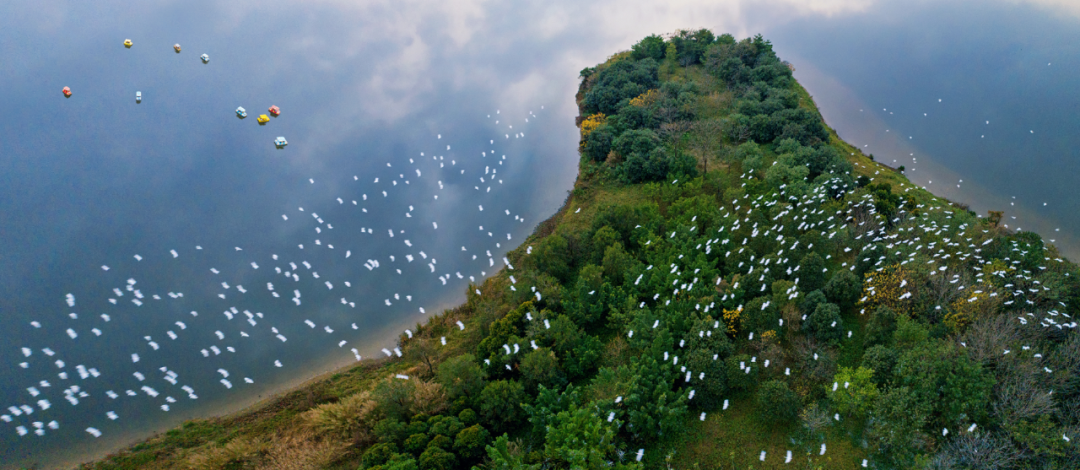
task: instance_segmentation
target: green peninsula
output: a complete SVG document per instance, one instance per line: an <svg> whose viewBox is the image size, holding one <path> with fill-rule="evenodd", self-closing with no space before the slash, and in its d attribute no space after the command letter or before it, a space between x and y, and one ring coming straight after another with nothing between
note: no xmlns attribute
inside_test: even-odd
<svg viewBox="0 0 1080 470"><path fill-rule="evenodd" d="M511 266L467 290L465 304L443 312L398 340L405 357L361 364L232 416L196 420L83 468L106 469L524 469L974 468L1080 469L1076 439L1080 433L1080 337L1075 333L1080 272L1037 235L999 227L1000 212L984 217L925 191L840 139L824 122L811 98L761 36L740 40L703 30L650 37L580 73L580 174L563 207L506 257Z"/></svg>

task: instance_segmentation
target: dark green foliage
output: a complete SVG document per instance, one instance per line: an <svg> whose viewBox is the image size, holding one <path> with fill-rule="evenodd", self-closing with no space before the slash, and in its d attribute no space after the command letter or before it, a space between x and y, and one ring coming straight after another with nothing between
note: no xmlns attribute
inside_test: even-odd
<svg viewBox="0 0 1080 470"><path fill-rule="evenodd" d="M482 457L485 453L485 448L490 441L490 435L486 429L478 424L461 430L455 437L453 448L454 452L460 457L467 460L474 460Z"/></svg>
<svg viewBox="0 0 1080 470"><path fill-rule="evenodd" d="M373 432L378 438L379 442L386 443L398 443L403 441L406 436L406 427L404 423L395 419L389 418L378 421L373 428Z"/></svg>
<svg viewBox="0 0 1080 470"><path fill-rule="evenodd" d="M867 434L867 439L875 453L883 458L884 462L900 468L911 468L916 455L929 447L929 436L922 431L929 421L930 409L924 401L917 399L917 394L907 387L894 387L879 395L871 412Z"/></svg>
<svg viewBox="0 0 1080 470"><path fill-rule="evenodd" d="M760 335L766 331L779 329L779 323L780 315L775 305L771 304L765 307L765 303L771 299L767 296L757 297L747 303L741 316L741 326L740 331L746 333L753 332Z"/></svg>
<svg viewBox="0 0 1080 470"><path fill-rule="evenodd" d="M885 183L871 183L864 188L874 195L874 199L875 209L887 219L891 219L895 217L902 199L898 194L893 194L891 186Z"/></svg>
<svg viewBox="0 0 1080 470"><path fill-rule="evenodd" d="M824 293L820 290L813 290L803 298L799 308L803 313L808 315L814 312L820 304L828 303L828 301Z"/></svg>
<svg viewBox="0 0 1080 470"><path fill-rule="evenodd" d="M429 419L429 434L432 435L454 436L465 427L461 421L455 417L451 416L434 416Z"/></svg>
<svg viewBox="0 0 1080 470"><path fill-rule="evenodd" d="M874 344L887 345L891 344L897 325L897 317L895 312L887 306L881 306L874 310L871 314L867 327L867 344Z"/></svg>
<svg viewBox="0 0 1080 470"><path fill-rule="evenodd" d="M419 468L415 459L413 459L411 455L400 453L399 454L395 454L384 464L380 466L370 467L373 470L418 470Z"/></svg>
<svg viewBox="0 0 1080 470"><path fill-rule="evenodd" d="M837 305L830 303L818 304L814 312L809 315L804 325L808 335L825 344L834 345L838 344L844 333L842 320L839 313L841 311Z"/></svg>
<svg viewBox="0 0 1080 470"><path fill-rule="evenodd" d="M398 452L398 447L393 443L379 443L370 447L364 452L362 461L363 467L368 468L385 464L392 456Z"/></svg>
<svg viewBox="0 0 1080 470"><path fill-rule="evenodd" d="M453 444L453 440L445 435L439 434L433 437L428 444L428 448L436 447L445 450L451 449Z"/></svg>
<svg viewBox="0 0 1080 470"><path fill-rule="evenodd" d="M661 144L661 140L652 130L644 129L635 129L624 132L613 141L613 149L625 158L629 158L630 155L635 154L646 155Z"/></svg>
<svg viewBox="0 0 1080 470"><path fill-rule="evenodd" d="M727 371L727 384L730 389L736 391L747 391L752 389L757 383L757 378L760 372L756 363L751 363L751 356L744 354L737 354L726 359L725 364Z"/></svg>
<svg viewBox="0 0 1080 470"><path fill-rule="evenodd" d="M525 393L524 388L519 382L511 380L498 380L487 383L480 396L480 411L485 423L489 423L493 429L508 430L512 424L518 421L523 415L521 404L528 402L528 397Z"/></svg>
<svg viewBox="0 0 1080 470"><path fill-rule="evenodd" d="M471 426L477 423L478 418L475 412L471 409L467 409L462 410L458 415L458 418L464 426Z"/></svg>
<svg viewBox="0 0 1080 470"><path fill-rule="evenodd" d="M418 460L420 470L449 470L453 469L457 461L455 455L437 446L429 446L420 456Z"/></svg>
<svg viewBox="0 0 1080 470"><path fill-rule="evenodd" d="M486 375L479 365L477 359L471 354L464 354L443 361L439 366L437 377L437 381L442 384L450 399L461 397L473 398L478 396L484 385Z"/></svg>
<svg viewBox="0 0 1080 470"><path fill-rule="evenodd" d="M614 129L609 124L602 124L590 132L586 138L584 152L589 159L600 163L606 159L612 147L615 137Z"/></svg>
<svg viewBox="0 0 1080 470"><path fill-rule="evenodd" d="M650 89L657 88L659 84L658 69L657 61L650 58L637 61L627 60L618 60L599 72L594 84L585 95L583 104L588 114L599 112L609 115L616 114L619 108L629 100L640 95Z"/></svg>
<svg viewBox="0 0 1080 470"><path fill-rule="evenodd" d="M535 248L536 256L532 257L535 261L538 269L550 275L556 279L561 283L570 279L572 260L570 256L569 246L566 239L558 233L556 233L544 238Z"/></svg>
<svg viewBox="0 0 1080 470"><path fill-rule="evenodd" d="M516 454L509 449L509 439L507 435L503 434L497 438L493 444L486 447L487 457L490 462L487 468L491 470L540 470L541 464L526 464L525 460L522 455Z"/></svg>
<svg viewBox="0 0 1080 470"><path fill-rule="evenodd" d="M777 424L792 424L798 417L798 413L801 408L801 401L797 394L789 388L788 383L778 380L770 380L761 384L757 392L756 401L760 415L766 422Z"/></svg>
<svg viewBox="0 0 1080 470"><path fill-rule="evenodd" d="M418 433L411 435L405 439L403 446L404 450L418 456L422 452L426 449L429 441L429 438L427 434L422 434Z"/></svg>
<svg viewBox="0 0 1080 470"><path fill-rule="evenodd" d="M686 385L695 390L695 396L688 404L700 409L709 410L718 408L722 404L727 388L727 368L723 356L719 356L714 361L714 353L706 349L695 349L690 351L685 360L687 369L692 372L693 379ZM705 373L705 378L699 379L699 373Z"/></svg>
<svg viewBox="0 0 1080 470"><path fill-rule="evenodd" d="M554 352L546 348L539 348L524 355L519 366L526 389L530 394L535 393L540 385L551 387L559 387L565 380L564 375L559 366L559 361L556 357Z"/></svg>
<svg viewBox="0 0 1080 470"><path fill-rule="evenodd" d="M702 29L694 31L680 30L670 40L676 47L677 56L679 65L684 67L696 64L701 63L704 58L707 47L711 45L715 40L713 33L706 29Z"/></svg>
<svg viewBox="0 0 1080 470"><path fill-rule="evenodd" d="M896 381L899 386L909 387L917 400L933 411L932 422L945 428L965 417L975 421L986 415L994 379L990 374L982 371L981 366L968 358L966 351L946 341L935 340L921 343L901 354L895 367Z"/></svg>
<svg viewBox="0 0 1080 470"><path fill-rule="evenodd" d="M838 305L843 312L853 307L861 294L862 290L862 283L853 273L845 269L836 272L826 284L822 290L826 297L832 302Z"/></svg>
<svg viewBox="0 0 1080 470"><path fill-rule="evenodd" d="M892 372L900 354L896 350L884 345L879 344L874 346L869 347L864 353L862 361L862 366L874 370L873 378L874 382L880 386L884 385L889 381L892 376Z"/></svg>
<svg viewBox="0 0 1080 470"><path fill-rule="evenodd" d="M664 57L665 49L665 43L662 37L655 35L651 35L646 37L632 47L631 52L631 56L636 60L651 58L657 61L661 61Z"/></svg>
<svg viewBox="0 0 1080 470"><path fill-rule="evenodd" d="M799 280L799 289L805 292L811 292L823 288L825 284L826 278L824 271L825 266L822 257L816 252L810 252L801 259L800 264L800 270L797 275Z"/></svg>

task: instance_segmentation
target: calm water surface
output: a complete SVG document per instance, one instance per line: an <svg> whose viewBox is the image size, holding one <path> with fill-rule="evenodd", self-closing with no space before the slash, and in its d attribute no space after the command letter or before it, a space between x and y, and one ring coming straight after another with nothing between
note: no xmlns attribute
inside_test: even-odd
<svg viewBox="0 0 1080 470"><path fill-rule="evenodd" d="M1077 91L1067 84L1076 73L1077 13L1033 4L862 2L691 3L559 2L327 2L294 5L271 2L47 3L0 6L0 84L0 263L0 398L11 423L0 422L0 465L69 466L188 419L231 410L355 359L351 347L365 357L382 355L404 328L463 299L470 275L478 280L503 266L500 258L560 205L576 174L576 73L649 34L703 26L742 37L762 32L796 71L839 134L890 165L905 164L912 181L980 210L1005 209L1011 225L1041 232L1075 254L1080 221L1071 213L1080 201L1066 179L1077 171ZM260 127L254 120L273 103L283 115ZM284 150L271 145L279 134L290 142ZM242 121L232 111L239 105L250 114ZM135 288L144 296L141 307L132 303ZM100 375L79 377L79 365Z"/></svg>

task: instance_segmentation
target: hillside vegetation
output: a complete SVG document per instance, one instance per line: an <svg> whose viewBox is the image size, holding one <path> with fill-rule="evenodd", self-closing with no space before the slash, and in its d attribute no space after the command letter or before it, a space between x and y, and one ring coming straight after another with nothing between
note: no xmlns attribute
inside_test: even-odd
<svg viewBox="0 0 1080 470"><path fill-rule="evenodd" d="M1000 215L984 218L912 185L898 171L876 164L828 129L809 96L761 36L739 41L704 30L648 38L580 75L580 175L563 208L507 257L510 265L479 285L469 285L465 304L434 317L399 342L405 357L357 366L236 416L195 421L85 468L328 468L351 469L837 468L1080 468L1080 452L1072 442L1080 431L1080 339L1075 332L1080 272L1037 235L998 227Z"/></svg>

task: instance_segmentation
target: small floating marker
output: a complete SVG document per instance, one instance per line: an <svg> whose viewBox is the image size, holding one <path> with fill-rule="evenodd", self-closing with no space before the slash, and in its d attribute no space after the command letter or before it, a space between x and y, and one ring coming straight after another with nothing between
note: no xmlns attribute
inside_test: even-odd
<svg viewBox="0 0 1080 470"><path fill-rule="evenodd" d="M136 94L136 101L137 103L141 103L142 99L141 91L137 91Z"/></svg>
<svg viewBox="0 0 1080 470"><path fill-rule="evenodd" d="M133 44L133 42L129 39L125 39L123 43L126 48L131 48Z"/></svg>

